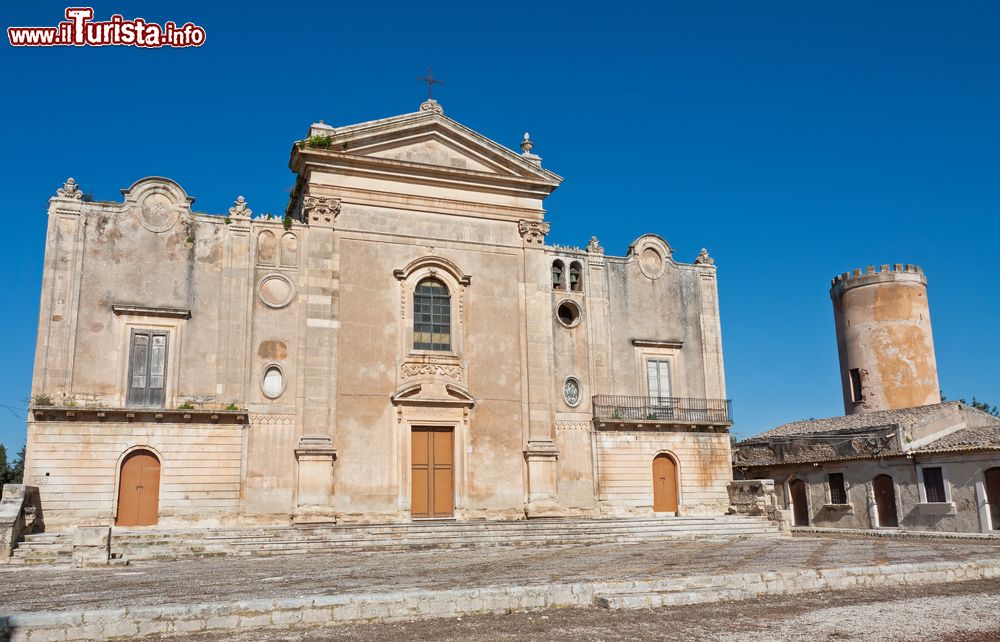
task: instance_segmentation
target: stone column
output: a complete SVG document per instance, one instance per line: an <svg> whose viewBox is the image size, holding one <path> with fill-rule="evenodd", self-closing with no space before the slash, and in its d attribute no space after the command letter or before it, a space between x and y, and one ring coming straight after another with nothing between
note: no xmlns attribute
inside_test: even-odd
<svg viewBox="0 0 1000 642"><path fill-rule="evenodd" d="M541 221L520 220L518 228L524 242L523 261L523 290L525 317L528 411L528 439L524 454L527 466L528 500L525 511L527 517L557 516L565 513L557 499L557 465L558 453L553 437L553 419L552 314L548 278L549 270L544 249L544 238L549 230L549 224Z"/></svg>
<svg viewBox="0 0 1000 642"><path fill-rule="evenodd" d="M717 288L716 269L714 261L704 248L694 262L698 269L699 276L700 324L702 338L705 381L705 397L709 399L726 399L726 393L722 347L720 314Z"/></svg>
<svg viewBox="0 0 1000 642"><path fill-rule="evenodd" d="M298 465L297 499L294 517L296 521L335 521L332 503L333 487L333 463L336 459L335 432L337 378L336 355L339 333L339 254L334 222L341 209L340 199L308 194L303 197L302 211L303 221L308 225L301 287L305 302L304 349L299 363L304 375L298 403L301 410L301 434L296 454Z"/></svg>

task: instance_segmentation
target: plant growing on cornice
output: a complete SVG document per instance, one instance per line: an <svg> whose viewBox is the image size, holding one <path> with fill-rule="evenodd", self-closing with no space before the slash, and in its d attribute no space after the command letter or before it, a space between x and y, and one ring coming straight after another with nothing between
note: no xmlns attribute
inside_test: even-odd
<svg viewBox="0 0 1000 642"><path fill-rule="evenodd" d="M190 402L185 402L179 405L178 406L178 410L192 410L195 408L194 407Z"/></svg>
<svg viewBox="0 0 1000 642"><path fill-rule="evenodd" d="M33 396L32 401L33 405L38 406L50 406L54 405L52 399L49 395L42 393Z"/></svg>
<svg viewBox="0 0 1000 642"><path fill-rule="evenodd" d="M232 402L226 406L225 410L230 411L236 411L240 409L235 402Z"/></svg>
<svg viewBox="0 0 1000 642"><path fill-rule="evenodd" d="M304 142L306 147L311 147L315 148L328 149L333 145L333 135L315 135L307 138Z"/></svg>
<svg viewBox="0 0 1000 642"><path fill-rule="evenodd" d="M285 230L289 230L292 226L293 222L293 220L290 215L286 214L284 218L283 219L283 226Z"/></svg>
<svg viewBox="0 0 1000 642"><path fill-rule="evenodd" d="M227 226L228 225L231 223L231 219L229 216L225 216L227 217L224 217L224 222Z"/></svg>

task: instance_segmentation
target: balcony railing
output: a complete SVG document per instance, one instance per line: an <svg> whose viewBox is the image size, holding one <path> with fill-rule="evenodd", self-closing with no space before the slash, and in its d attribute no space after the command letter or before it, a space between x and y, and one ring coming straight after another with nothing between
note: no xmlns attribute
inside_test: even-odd
<svg viewBox="0 0 1000 642"><path fill-rule="evenodd" d="M612 421L669 423L671 422L690 423L732 423L731 400L667 397L604 395L595 395L592 399L595 420Z"/></svg>

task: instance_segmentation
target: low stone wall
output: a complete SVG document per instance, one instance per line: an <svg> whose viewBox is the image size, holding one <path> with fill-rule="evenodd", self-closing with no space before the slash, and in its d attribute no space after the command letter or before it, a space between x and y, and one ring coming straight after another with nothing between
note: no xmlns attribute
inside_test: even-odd
<svg viewBox="0 0 1000 642"><path fill-rule="evenodd" d="M19 484L4 484L0 501L0 560L5 561L10 557L17 543L23 539L24 535L43 531L43 526L38 487Z"/></svg>
<svg viewBox="0 0 1000 642"><path fill-rule="evenodd" d="M791 519L788 511L780 508L774 486L774 481L765 479L756 479L752 480L737 480L729 482L728 489L730 504L728 513L755 516L764 516L778 526L780 531L786 534L790 532Z"/></svg>
<svg viewBox="0 0 1000 642"><path fill-rule="evenodd" d="M744 599L761 596L869 586L905 585L995 578L1000 577L1000 559L965 562L939 562L831 569L683 577L657 580L406 591L368 594L363 593L293 598L248 600L235 602L15 614L0 618L0 638L18 642L39 642L45 640L103 640L159 634L181 637L198 632L229 634L357 622L410 620L563 607L603 606L610 608L647 608L653 606Z"/></svg>

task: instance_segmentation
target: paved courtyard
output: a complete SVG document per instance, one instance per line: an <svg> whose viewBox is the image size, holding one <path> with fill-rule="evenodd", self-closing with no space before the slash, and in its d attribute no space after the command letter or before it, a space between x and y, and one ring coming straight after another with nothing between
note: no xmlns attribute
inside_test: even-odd
<svg viewBox="0 0 1000 642"><path fill-rule="evenodd" d="M603 581L660 579L681 575L700 575L940 561L963 561L998 558L1000 542L992 541L810 537L726 541L682 541L565 547L504 547L480 549L358 553L260 558L230 557L164 562L137 563L128 567L89 569L50 567L0 566L0 613L175 604L403 590L412 588L431 589Z"/></svg>

